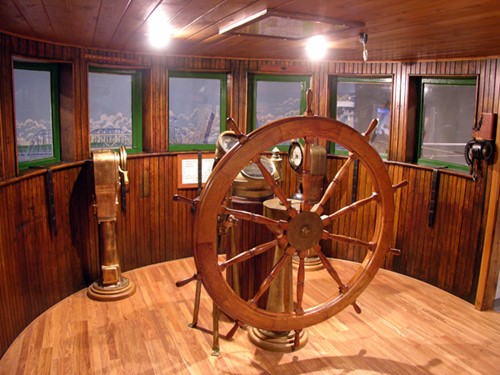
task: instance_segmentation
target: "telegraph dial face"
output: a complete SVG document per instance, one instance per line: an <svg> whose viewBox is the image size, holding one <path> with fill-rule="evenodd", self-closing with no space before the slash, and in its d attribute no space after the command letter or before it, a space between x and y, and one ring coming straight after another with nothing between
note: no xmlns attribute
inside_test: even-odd
<svg viewBox="0 0 500 375"><path fill-rule="evenodd" d="M257 165L251 162L240 172L246 177L252 179L262 180L264 178L261 171L260 170ZM260 160L264 166L267 171L272 175L274 175L276 171L276 168L274 164L271 160L266 157L261 156Z"/></svg>
<svg viewBox="0 0 500 375"><path fill-rule="evenodd" d="M298 142L295 141L290 144L288 152L288 159L289 163L293 170L297 171L298 170L299 170L302 165L303 159L303 149L302 145Z"/></svg>
<svg viewBox="0 0 500 375"><path fill-rule="evenodd" d="M228 133L222 133L219 140L221 147L225 153L229 152L229 151L232 147L238 143L238 139L236 135L233 133L226 132Z"/></svg>

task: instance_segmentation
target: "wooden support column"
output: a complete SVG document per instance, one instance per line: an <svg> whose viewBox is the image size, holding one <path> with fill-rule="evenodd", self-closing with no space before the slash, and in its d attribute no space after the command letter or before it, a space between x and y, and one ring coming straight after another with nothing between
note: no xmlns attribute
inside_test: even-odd
<svg viewBox="0 0 500 375"><path fill-rule="evenodd" d="M13 85L13 70L11 38L4 35L0 35L0 76L1 78L0 93L0 180L12 178L17 175L17 153L15 131L15 125Z"/></svg>
<svg viewBox="0 0 500 375"><path fill-rule="evenodd" d="M483 252L475 304L475 308L479 310L488 310L493 308L497 285L500 265L500 184L500 118L497 123L495 155L494 158L490 191L491 191L488 204L488 212L486 221L485 234L483 246Z"/></svg>

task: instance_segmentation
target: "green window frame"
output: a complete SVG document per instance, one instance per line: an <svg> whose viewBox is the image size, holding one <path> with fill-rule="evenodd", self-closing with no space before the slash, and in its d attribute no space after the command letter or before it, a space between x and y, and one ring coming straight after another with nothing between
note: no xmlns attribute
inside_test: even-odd
<svg viewBox="0 0 500 375"><path fill-rule="evenodd" d="M169 121L168 125L169 151L214 151L218 135L226 129L227 105L227 73L197 72L179 72L171 71L169 75ZM212 92L218 85L219 92Z"/></svg>
<svg viewBox="0 0 500 375"><path fill-rule="evenodd" d="M310 77L301 75L272 75L256 74L251 77L249 89L249 94L251 107L249 114L249 132L267 123L281 118L290 116L290 110L294 111L293 115L302 115L306 109L306 94L307 90L310 86ZM288 113L266 113L265 116L260 116L258 107L259 103L258 99L259 89L259 83L300 83L300 94L299 107L296 111L291 108L287 108L289 109ZM269 118L272 120L264 121L258 121L261 117L265 118Z"/></svg>
<svg viewBox="0 0 500 375"><path fill-rule="evenodd" d="M373 118L377 118L380 121L372 136L370 143L377 151L382 158L387 159L390 139L392 110L392 99L393 81L391 76L373 76L367 77L345 76L329 76L330 93L329 104L331 117L349 125L361 133L365 131ZM360 103L366 104L356 111L356 100L359 93L356 91L353 92L354 98L350 97L348 91L348 85L350 85L352 90L356 87L361 87L365 85L376 87L380 90L385 90L390 85L390 91L387 96L380 91L376 98L372 93L365 93L366 99ZM330 152L339 155L346 155L348 152L344 148L338 147L333 143L330 143L329 148ZM339 90L339 85L346 85L343 90ZM359 118L360 113L364 113L364 118ZM371 103L371 108L366 106Z"/></svg>
<svg viewBox="0 0 500 375"><path fill-rule="evenodd" d="M477 88L477 77L449 78L429 78L423 77L418 79L417 89L418 103L418 121L417 132L418 140L416 154L418 164L439 167L447 167L462 171L468 171L463 152L466 143L472 136L472 130L476 114ZM447 90L437 93L436 98L445 104L449 104L444 110L435 111L436 105L429 105L430 99L425 96L432 87ZM429 149L433 147L444 155L429 155L431 151L424 155L424 146ZM429 117L430 112L434 114L436 124L431 131ZM425 136L435 142L425 144ZM461 97L454 90L463 88ZM446 123L443 127L441 123L444 116ZM430 136L431 132L441 135ZM447 142L442 142L443 138Z"/></svg>
<svg viewBox="0 0 500 375"><path fill-rule="evenodd" d="M61 162L60 130L59 97L58 67L57 64L51 63L19 62L14 60L14 97L15 107L17 156L19 171L32 167ZM38 72L49 73L49 95L48 95L50 103L42 103L46 97L34 85L32 77L23 85L21 75L23 71ZM46 119L34 118L37 114L31 113L32 116L21 121L20 117L21 113L28 113L37 107L42 109L42 112L50 111ZM37 132L33 134L33 131L26 129L29 121L36 126ZM46 129L39 129L44 127L42 123L50 121L50 133L48 134ZM28 159L30 153L42 155L40 158ZM28 136L31 136L30 144L26 144ZM26 97L27 91L33 96ZM50 154L45 157L44 154ZM50 138L50 143L44 143L49 141Z"/></svg>
<svg viewBox="0 0 500 375"><path fill-rule="evenodd" d="M116 150L124 143L128 153L137 153L142 152L142 71L138 70L105 68L91 66L89 69L89 115L90 147L91 151L102 149L107 149ZM101 125L103 121L101 116L106 116L106 120L111 119L113 126L113 130L123 126L123 122L127 123L127 116L130 116L130 133L122 131L123 129L117 133L105 134L105 125ZM116 101L120 93L127 92L120 85L127 83L128 87L127 77L130 81L130 96L125 96L126 108L122 107L122 103ZM122 83L117 83L117 85L108 84L108 85L103 84L115 78L125 78ZM124 110L116 113L105 113L105 108L109 111ZM102 96L98 96L99 92L104 90L108 91ZM102 86L93 86L94 78L96 78L96 84L102 84ZM124 113L123 117L118 116Z"/></svg>

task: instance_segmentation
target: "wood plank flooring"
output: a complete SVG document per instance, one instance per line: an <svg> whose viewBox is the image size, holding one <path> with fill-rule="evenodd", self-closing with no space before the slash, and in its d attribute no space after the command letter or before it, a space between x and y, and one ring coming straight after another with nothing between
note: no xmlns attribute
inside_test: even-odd
<svg viewBox="0 0 500 375"><path fill-rule="evenodd" d="M239 328L232 341L220 340L221 354L217 357L211 355L212 336L202 330L189 328L187 324L191 321L195 285L192 283L180 289L174 286L175 281L194 274L194 259L190 258L153 265L124 274L137 284L137 293L126 300L111 302L96 302L87 298L84 290L74 294L42 314L20 335L0 360L0 374L263 374L496 374L500 368L500 313L492 311L478 312L472 305L430 285L392 272L381 270L365 292L357 300L364 312L359 316L350 308L327 321L308 329L309 341L305 347L293 353L273 353L257 348L250 343L245 330ZM332 290L333 284L324 270L306 274L306 291L309 301ZM199 325L211 329L211 300L203 290ZM349 273L355 263L335 261L335 266L341 273ZM221 321L221 334L225 333L232 326L229 322Z"/></svg>

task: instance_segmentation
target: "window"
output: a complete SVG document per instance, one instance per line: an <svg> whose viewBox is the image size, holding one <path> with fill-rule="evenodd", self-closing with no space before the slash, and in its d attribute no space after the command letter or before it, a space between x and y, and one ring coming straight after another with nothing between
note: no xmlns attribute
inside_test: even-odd
<svg viewBox="0 0 500 375"><path fill-rule="evenodd" d="M467 141L471 138L475 115L476 89L476 78L454 79L421 78L419 86L419 136L418 163L446 165L465 169L466 164L464 156L464 148Z"/></svg>
<svg viewBox="0 0 500 375"><path fill-rule="evenodd" d="M226 128L226 102L227 78L225 74L217 73L187 73L171 72L169 79L169 149L174 151L191 150L214 150L218 135Z"/></svg>
<svg viewBox="0 0 500 375"><path fill-rule="evenodd" d="M252 80L251 89L251 99L250 126L252 131L268 123L285 117L301 115L306 111L306 92L309 87L310 82L309 77L303 76L284 76L262 75L255 75Z"/></svg>
<svg viewBox="0 0 500 375"><path fill-rule="evenodd" d="M365 132L372 119L376 118L380 122L372 134L370 144L383 156L387 155L390 137L392 84L392 79L384 77L376 78L344 77L331 77L330 83L332 95L331 96L331 109L332 117L352 127L361 133ZM338 144L333 151L340 153L346 153L345 149Z"/></svg>
<svg viewBox="0 0 500 375"><path fill-rule="evenodd" d="M60 161L59 102L57 65L53 64L31 63L14 62L14 93L17 151L19 169L25 169L31 166L41 165Z"/></svg>
<svg viewBox="0 0 500 375"><path fill-rule="evenodd" d="M107 149L117 149L124 144L128 152L140 152L142 148L142 76L140 71L118 70L91 68L89 74L89 104L90 126L90 150Z"/></svg>

